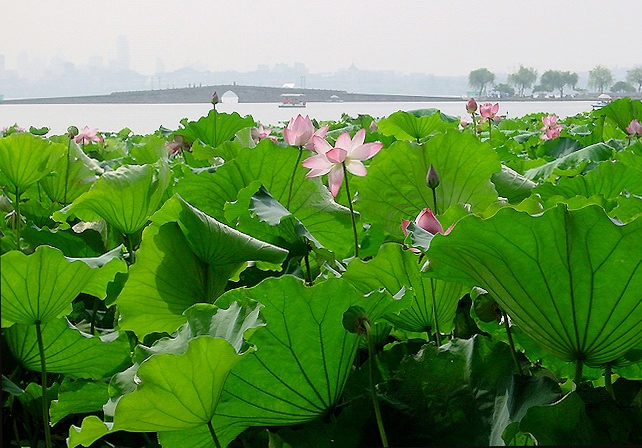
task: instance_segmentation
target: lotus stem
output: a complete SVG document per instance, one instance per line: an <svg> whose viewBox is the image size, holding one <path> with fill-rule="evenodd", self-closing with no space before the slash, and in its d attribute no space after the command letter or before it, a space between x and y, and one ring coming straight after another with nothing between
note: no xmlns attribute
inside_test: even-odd
<svg viewBox="0 0 642 448"><path fill-rule="evenodd" d="M579 385L582 381L583 362L580 358L575 361L575 370L574 381L576 385Z"/></svg>
<svg viewBox="0 0 642 448"><path fill-rule="evenodd" d="M350 192L346 165L345 167L345 162L342 162L342 166L344 174L346 193L349 207L351 214L351 219L353 231L354 241L354 254L355 258L358 258L359 251L359 247L358 234L356 226L355 215L352 203L352 198Z"/></svg>
<svg viewBox="0 0 642 448"><path fill-rule="evenodd" d="M471 115L473 122L473 131L476 137L477 135L478 139L479 137L477 130L477 124L476 117L475 113L471 114Z"/></svg>
<svg viewBox="0 0 642 448"><path fill-rule="evenodd" d="M71 137L68 142L67 151L66 165L64 190L63 201L64 204L67 204L68 188L69 177L70 163L70 157Z"/></svg>
<svg viewBox="0 0 642 448"><path fill-rule="evenodd" d="M129 265L132 265L135 261L135 250L134 250L130 235L126 233L123 233L123 238L124 244L128 252L129 257L128 262Z"/></svg>
<svg viewBox="0 0 642 448"><path fill-rule="evenodd" d="M489 137L488 141L490 145L491 142L492 130L492 119L490 118L488 119L489 125Z"/></svg>
<svg viewBox="0 0 642 448"><path fill-rule="evenodd" d="M433 211L435 215L438 215L439 213L437 204L436 191L436 186L435 188L431 188L433 197Z"/></svg>
<svg viewBox="0 0 642 448"><path fill-rule="evenodd" d="M374 342L372 339L372 329L368 321L364 321L363 324L365 331L365 335L369 353L368 361L369 367L369 376L371 397L373 402L374 409L378 427L383 447L388 448L389 447L386 433L381 414L379 403L376 394L375 386L374 369L376 360L375 359L375 353Z"/></svg>
<svg viewBox="0 0 642 448"><path fill-rule="evenodd" d="M613 388L611 375L612 377L612 367L610 363L606 363L604 370L604 375L605 389L609 395L614 401L615 399L614 391Z"/></svg>
<svg viewBox="0 0 642 448"><path fill-rule="evenodd" d="M49 420L47 376L46 361L43 341L41 324L40 320L35 322L37 339L41 366L42 390L42 414L45 436L46 448L52 448L52 443Z"/></svg>
<svg viewBox="0 0 642 448"><path fill-rule="evenodd" d="M295 164L292 173L290 181L288 196L287 200L286 207L289 210L290 205L293 191L293 187L295 175L299 165L300 161L301 160L303 151L301 147L299 147L299 150L296 163Z"/></svg>
<svg viewBox="0 0 642 448"><path fill-rule="evenodd" d="M435 334L437 347L441 347L441 339L439 326L438 321L436 301L436 289L435 280L432 278L430 278L431 289L432 303L432 308L435 325Z"/></svg>
<svg viewBox="0 0 642 448"><path fill-rule="evenodd" d="M306 268L306 278L307 276L306 282L308 286L312 286L313 284L312 276L311 271L309 259L309 255L311 247L310 248L310 243L306 238L306 252L304 257Z"/></svg>
<svg viewBox="0 0 642 448"><path fill-rule="evenodd" d="M22 222L20 208L20 191L19 187L16 187L15 195L16 199L14 210L16 215L15 218L15 228L17 240L16 244L17 246L17 250L21 250L21 224Z"/></svg>
<svg viewBox="0 0 642 448"><path fill-rule="evenodd" d="M215 431L211 422L211 419L207 424L209 431L216 448L222 448L220 443L215 433Z"/></svg>
<svg viewBox="0 0 642 448"><path fill-rule="evenodd" d="M94 335L95 327L95 322L97 314L98 308L98 298L94 297L93 300L93 308L90 325L90 334Z"/></svg>
<svg viewBox="0 0 642 448"><path fill-rule="evenodd" d="M512 357L516 367L518 373L521 377L523 375L523 371L519 362L517 358L517 352L515 348L514 341L512 335L512 330L511 332L508 316L503 310L501 310L508 339Z"/></svg>

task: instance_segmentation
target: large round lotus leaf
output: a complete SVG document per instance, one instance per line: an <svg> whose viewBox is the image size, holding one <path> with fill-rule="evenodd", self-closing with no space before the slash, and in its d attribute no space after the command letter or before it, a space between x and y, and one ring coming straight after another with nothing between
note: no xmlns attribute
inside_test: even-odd
<svg viewBox="0 0 642 448"><path fill-rule="evenodd" d="M96 221L103 219L119 231L125 234L134 234L146 225L152 213L156 211L163 201L165 191L170 182L169 170L166 164L160 162L154 165L136 165L122 166L116 170L105 173L93 184L92 188L74 200L72 204L61 211L54 214L54 219L63 222L73 215L85 221Z"/></svg>
<svg viewBox="0 0 642 448"><path fill-rule="evenodd" d="M614 223L599 206L591 206L571 211L561 204L539 216L532 216L506 207L487 220L471 217L462 219L448 236L435 236L428 254L435 277L479 285L487 290L518 325L541 346L560 358L569 361L580 360L593 367L614 360L642 343L642 301L639 294L642 289L642 220L638 219L625 226Z"/></svg>
<svg viewBox="0 0 642 448"><path fill-rule="evenodd" d="M106 286L118 272L126 272L125 262L117 257L119 250L110 252L99 258L85 258L73 259L65 257L59 249L48 246L39 246L32 255L26 255L18 251L11 251L3 255L0 259L2 267L0 271L2 307L2 327L9 326L14 323L27 324L44 323L69 313L72 307L71 303L81 291L101 298L106 297Z"/></svg>
<svg viewBox="0 0 642 448"><path fill-rule="evenodd" d="M22 193L31 185L50 173L53 166L63 155L65 150L64 145L53 143L27 133L18 133L0 139L0 174L4 179L0 181L0 185L4 185L7 180L11 182L12 193L17 186Z"/></svg>

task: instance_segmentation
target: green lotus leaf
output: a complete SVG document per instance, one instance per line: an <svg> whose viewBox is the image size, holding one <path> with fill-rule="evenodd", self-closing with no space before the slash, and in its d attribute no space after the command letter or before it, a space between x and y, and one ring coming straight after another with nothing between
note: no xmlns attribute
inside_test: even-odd
<svg viewBox="0 0 642 448"><path fill-rule="evenodd" d="M182 313L194 303L211 303L223 292L229 280L245 268L248 261L283 262L288 251L253 238L221 223L197 209L176 195L166 203L152 219L152 224L144 230L141 246L137 253L137 262L131 267L129 278L117 301L122 317L121 328L130 329L140 336L156 331L172 332L187 320Z"/></svg>
<svg viewBox="0 0 642 448"><path fill-rule="evenodd" d="M50 409L51 424L54 425L68 415L89 413L102 411L102 406L109 400L108 383L104 381L78 380L73 380L67 376L60 385L57 399L52 401Z"/></svg>
<svg viewBox="0 0 642 448"><path fill-rule="evenodd" d="M80 232L75 232L71 229L61 230L52 230L46 227L40 228L33 225L22 230L22 237L33 247L44 245L55 247L59 249L68 257L94 257L99 256L106 251L105 249L101 235L98 231L90 228Z"/></svg>
<svg viewBox="0 0 642 448"><path fill-rule="evenodd" d="M597 116L605 116L614 121L621 131L625 132L631 121L634 119L642 120L642 101L638 99L633 100L627 97L616 100L607 105L592 112L592 115Z"/></svg>
<svg viewBox="0 0 642 448"><path fill-rule="evenodd" d="M368 168L368 173L365 177L352 179L360 198L354 205L361 212L365 221L379 223L388 233L401 236L401 219L412 220L425 207L432 207L433 201L432 190L426 185L426 175L432 163L442 181L436 190L438 209L442 212L455 204L470 204L473 211L481 212L497 199L497 194L491 180L492 175L502 169L498 157L488 144L479 142L474 136L453 131L435 136L421 146L404 142L397 142L378 154Z"/></svg>
<svg viewBox="0 0 642 448"><path fill-rule="evenodd" d="M606 143L597 143L576 151L534 168L528 170L523 174L527 178L533 180L548 179L557 170L564 170L578 168L583 171L585 165L595 163L609 159L614 151L614 147Z"/></svg>
<svg viewBox="0 0 642 448"><path fill-rule="evenodd" d="M427 254L431 269L437 278L478 285L487 290L523 331L549 352L566 361L580 361L590 366L598 366L615 360L642 343L642 305L638 293L642 285L642 220L638 219L624 226L612 222L601 207L595 206L569 211L563 203L541 215L532 216L506 207L487 220L471 217L463 218L446 238L440 235L434 238Z"/></svg>
<svg viewBox="0 0 642 448"><path fill-rule="evenodd" d="M352 306L362 306L373 322L386 314L398 312L403 305L402 301L395 300L388 294L378 291L365 296L341 278L328 280L307 288L302 281L292 276L284 276L265 280L253 288L231 290L219 298L220 306L236 301L254 300L264 305L261 313L267 323L266 327L257 329L247 341L257 347L257 351L231 372L213 423L217 432L226 433L246 426L283 425L297 424L313 420L326 414L339 400L352 367L359 340L358 336L347 332L342 325L342 314Z"/></svg>
<svg viewBox="0 0 642 448"><path fill-rule="evenodd" d="M379 384L378 391L383 397L382 402L396 411L389 413L388 421L400 424L385 424L389 439L395 446L477 446L488 445L491 429L490 425L495 404L498 388L513 372L514 366L508 345L479 335L467 339L455 339L439 347L429 344L424 345L418 352L405 356L392 367L393 374L390 380Z"/></svg>
<svg viewBox="0 0 642 448"><path fill-rule="evenodd" d="M460 120L444 119L449 117L445 116L438 111L433 109L426 114L408 112L404 111L398 111L379 121L377 125L380 132L386 135L392 135L401 140L419 141L438 131L444 131L448 129L456 129Z"/></svg>
<svg viewBox="0 0 642 448"><path fill-rule="evenodd" d="M501 171L497 172L492 175L491 179L499 195L506 198L511 202L518 202L529 197L533 189L536 185L535 183L503 164Z"/></svg>
<svg viewBox="0 0 642 448"><path fill-rule="evenodd" d="M123 260L115 258L119 249L107 254L103 259L70 259L65 257L60 250L47 246L39 246L33 254L27 255L17 251L8 252L1 257L2 269L1 273L2 285L2 327L15 323L26 324L44 323L67 314L71 311L71 303L82 291L100 298L105 298L107 285L118 272L126 272L126 265Z"/></svg>
<svg viewBox="0 0 642 448"><path fill-rule="evenodd" d="M168 150L166 146L167 141L166 138L154 135L146 135L131 145L129 149L129 154L137 164L153 164L157 162L162 158L166 158L168 154Z"/></svg>
<svg viewBox="0 0 642 448"><path fill-rule="evenodd" d="M242 190L258 180L280 204L286 205L293 171L296 165L291 203L289 210L323 246L337 253L339 257L347 256L352 252L353 242L350 213L349 209L336 203L319 178L309 179L305 177L306 169L296 162L305 158L305 153L299 160L300 151L293 147L280 148L265 138L253 149L244 148L240 150L237 156L220 167L213 173L189 174L180 181L176 191L194 206L220 221L235 227L237 223L226 221L225 214L226 204L235 202Z"/></svg>
<svg viewBox="0 0 642 448"><path fill-rule="evenodd" d="M238 113L234 112L231 114L218 112L213 108L206 117L201 117L197 122L188 122L184 129L177 130L174 134L184 136L188 140L192 142L199 140L209 146L215 148L224 142L231 140L239 130L250 126L254 126L254 121L251 116L241 117Z"/></svg>
<svg viewBox="0 0 642 448"><path fill-rule="evenodd" d="M53 143L45 139L21 132L9 135L0 139L0 181L3 185L7 185L14 193L16 188L21 192L25 191L28 187L50 173L54 165L64 154L66 149L64 145ZM5 183L5 179L9 181L10 185Z"/></svg>
<svg viewBox="0 0 642 448"><path fill-rule="evenodd" d="M137 346L134 358L135 362L141 363L151 355L167 353L182 354L187 350L189 342L197 336L206 335L227 340L239 353L247 351L249 346L245 341L254 328L266 325L264 321L260 316L259 311L262 306L258 303L253 303L242 305L234 301L225 310L211 304L195 304L184 312L187 322L181 326L173 336L159 339L150 348L141 344Z"/></svg>
<svg viewBox="0 0 642 448"><path fill-rule="evenodd" d="M50 320L42 325L42 335L47 371L65 374L75 378L84 378L99 379L109 376L131 364L129 339L125 333L115 333L102 338L89 336L72 327L65 318ZM16 323L2 332L12 353L20 362L23 367L35 371L41 371L41 367L36 330L36 326Z"/></svg>
<svg viewBox="0 0 642 448"><path fill-rule="evenodd" d="M519 422L530 408L549 404L560 399L561 393L559 385L549 377L543 376L531 376L513 375L498 385L498 392L495 401L495 406L492 418L492 425L489 446L504 446L502 436L507 426L514 422Z"/></svg>
<svg viewBox="0 0 642 448"><path fill-rule="evenodd" d="M108 434L113 426L113 423L105 423L99 417L92 415L83 419L80 427L73 425L69 427L69 436L67 442L68 448L74 448L79 445L86 447L91 446L95 441Z"/></svg>
<svg viewBox="0 0 642 448"><path fill-rule="evenodd" d="M626 194L642 195L642 170L632 167L620 162L605 161L599 163L596 168L584 175L571 178L561 178L556 185L549 183L544 183L535 188L533 192L541 196L544 201L553 196L562 196L569 199L579 195L588 198L595 195L601 195L608 200Z"/></svg>
<svg viewBox="0 0 642 448"><path fill-rule="evenodd" d="M248 354L238 354L232 345L224 339L207 336L199 336L189 341L187 350L182 354L169 353L152 356L142 363L137 371L137 387L133 392L125 394L117 403L113 418L114 430L122 430L142 432L188 429L207 425L215 414L222 390L231 369Z"/></svg>
<svg viewBox="0 0 642 448"><path fill-rule="evenodd" d="M166 164L162 161L155 165L134 165L122 166L116 170L103 174L99 180L95 182L91 189L79 197L69 206L54 215L54 219L63 222L70 216L74 215L85 221L98 221L103 219L123 234L130 235L134 234L145 226L151 216L162 203L164 193L170 182L169 170Z"/></svg>
<svg viewBox="0 0 642 448"><path fill-rule="evenodd" d="M585 404L577 392L571 392L558 402L548 406L538 406L530 408L519 424L519 430L523 433L532 435L537 441L540 446L602 445L603 441L598 438L598 433L589 416Z"/></svg>
<svg viewBox="0 0 642 448"><path fill-rule="evenodd" d="M103 172L102 168L92 159L85 154L76 143L67 143L68 147L65 151L65 155L59 159L52 168L53 172L49 175L44 177L39 184L51 200L60 204L69 204L83 193L89 190L91 186Z"/></svg>
<svg viewBox="0 0 642 448"><path fill-rule="evenodd" d="M418 263L418 255L408 250L404 250L400 244L388 243L381 246L378 255L368 262L353 260L349 265L343 277L360 291L366 294L384 288L393 296L405 291L405 296L411 298L410 306L404 309L397 315L390 315L385 318L397 327L414 332L423 332L435 328L431 279L423 275L420 271L422 265ZM441 333L450 333L453 329L453 323L458 301L463 294L463 288L460 284L433 279L435 286L436 305L438 316L439 329Z"/></svg>

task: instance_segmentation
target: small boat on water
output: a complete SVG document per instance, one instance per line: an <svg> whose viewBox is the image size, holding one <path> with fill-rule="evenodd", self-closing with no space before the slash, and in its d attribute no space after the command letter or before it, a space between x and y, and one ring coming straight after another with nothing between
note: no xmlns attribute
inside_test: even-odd
<svg viewBox="0 0 642 448"><path fill-rule="evenodd" d="M600 94L597 99L598 101L594 103L590 104L594 110L605 106L609 104L612 100L612 99L609 95L605 94Z"/></svg>
<svg viewBox="0 0 642 448"><path fill-rule="evenodd" d="M282 104L279 105L280 108L306 108L306 103L304 100L304 94L300 93L285 93L281 94L282 100Z"/></svg>

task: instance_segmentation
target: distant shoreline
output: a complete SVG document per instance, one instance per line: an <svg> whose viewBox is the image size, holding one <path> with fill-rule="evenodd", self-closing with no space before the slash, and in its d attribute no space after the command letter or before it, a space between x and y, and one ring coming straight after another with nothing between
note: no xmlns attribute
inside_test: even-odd
<svg viewBox="0 0 642 448"><path fill-rule="evenodd" d="M428 96L389 94L369 94L349 93L345 91L320 89L299 89L295 88L231 85L212 85L186 88L142 91L116 92L109 94L66 97L29 98L19 99L6 99L0 103L9 105L16 104L188 104L199 103L206 104L211 102L212 93L216 91L220 98L227 92L233 92L238 98L238 103L280 103L282 94L305 94L305 102L337 102L336 96L342 102L441 102L466 101L466 97L440 96ZM512 97L502 98L479 98L478 101L597 101L597 95L555 98ZM640 99L641 93L627 96ZM612 95L614 99L626 95Z"/></svg>

